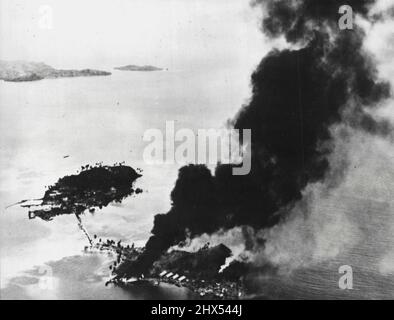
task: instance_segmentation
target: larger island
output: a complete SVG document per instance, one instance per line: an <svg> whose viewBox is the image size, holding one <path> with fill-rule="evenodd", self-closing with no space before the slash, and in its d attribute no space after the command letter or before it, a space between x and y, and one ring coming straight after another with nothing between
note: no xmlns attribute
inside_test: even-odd
<svg viewBox="0 0 394 320"><path fill-rule="evenodd" d="M77 77L100 76L104 76L111 75L110 72L98 70L90 69L75 70L73 69L56 69L44 63L40 62L14 61L4 61L0 60L0 79L6 81L14 82L35 81L50 78Z"/></svg>

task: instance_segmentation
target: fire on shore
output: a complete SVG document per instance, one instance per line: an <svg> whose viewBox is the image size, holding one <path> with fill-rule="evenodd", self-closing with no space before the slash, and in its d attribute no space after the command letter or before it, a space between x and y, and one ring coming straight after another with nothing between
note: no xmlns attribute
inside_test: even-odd
<svg viewBox="0 0 394 320"><path fill-rule="evenodd" d="M225 263L227 258L231 257L231 250L222 244L212 247L207 244L196 252L188 252L180 250L175 250L165 253L154 263L152 267L139 277L129 277L124 274L123 270L132 267L132 263L144 252L144 248L134 246L134 244L125 246L119 241L108 240L104 241L100 239L91 248L95 250L112 252L116 257L114 262L110 267L111 275L109 280L105 285L112 284L125 288L142 284L147 282L153 285L158 285L165 283L188 289L202 298L219 299L241 299L245 294L241 269L241 263L234 262L228 267L221 272L221 268ZM88 250L89 246L84 249Z"/></svg>

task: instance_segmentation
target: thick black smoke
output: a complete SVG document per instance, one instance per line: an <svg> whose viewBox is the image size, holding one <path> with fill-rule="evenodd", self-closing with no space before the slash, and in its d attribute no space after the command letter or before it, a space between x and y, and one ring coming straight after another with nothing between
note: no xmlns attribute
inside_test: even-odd
<svg viewBox="0 0 394 320"><path fill-rule="evenodd" d="M338 33L337 24L339 16L338 11L342 5L348 5L352 7L353 12L366 18L370 9L376 1L374 0L350 0L346 1L338 0L254 0L253 5L261 5L265 14L262 23L262 31L271 37L285 36L286 40L293 43L300 41L304 42L310 40L314 32L329 33L328 26L333 32Z"/></svg>
<svg viewBox="0 0 394 320"><path fill-rule="evenodd" d="M387 135L391 129L388 123L377 122L366 109L375 107L381 100L389 96L389 86L385 83L378 82L373 60L362 49L364 34L355 24L353 30L339 31L337 24L339 18L338 9L343 3L339 0L325 1L318 0L290 1L267 0L254 3L262 6L266 15L262 23L264 32L270 37L285 36L287 41L302 46L297 50L274 50L264 57L252 76L252 97L249 103L240 110L233 121L234 129L252 129L252 155L251 172L245 176L232 176L232 165L218 165L214 175L203 165L191 165L181 168L174 188L171 194L172 208L167 214L159 214L155 218L152 236L147 243L145 251L129 271L133 274L144 272L163 251L185 239L186 234L194 236L240 225L248 225L257 229L274 225L287 213L293 204L301 198L301 193L308 183L324 179L329 169L328 157L332 149L331 126L342 122L372 134ZM373 4L372 0L358 1L347 1L354 13L367 17L369 6Z"/></svg>

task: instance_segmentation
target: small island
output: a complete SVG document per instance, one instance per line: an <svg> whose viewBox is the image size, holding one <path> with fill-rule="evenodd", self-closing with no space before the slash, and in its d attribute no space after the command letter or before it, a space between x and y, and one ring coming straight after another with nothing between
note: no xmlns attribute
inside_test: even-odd
<svg viewBox="0 0 394 320"><path fill-rule="evenodd" d="M143 191L139 188L133 189L134 182L142 175L132 168L121 163L110 166L104 166L100 163L83 166L78 174L65 176L61 178L52 186L48 186L46 191L39 204L23 204L20 206L29 208L33 207L35 210L29 210L29 218L32 219L38 217L48 222L58 215L69 214L81 215L87 210L93 214L97 208L101 209L107 206L112 202L121 203L123 199L133 194L137 194Z"/></svg>
<svg viewBox="0 0 394 320"><path fill-rule="evenodd" d="M35 81L45 79L57 78L72 77L104 76L111 75L110 72L98 70L90 69L77 70L71 69L68 70L64 69L56 69L44 63L38 62L14 61L0 61L0 79L5 81L12 82L18 82Z"/></svg>
<svg viewBox="0 0 394 320"><path fill-rule="evenodd" d="M147 65L142 66L132 65L125 65L127 66L116 67L113 69L124 71L160 71L164 69L156 67L155 66Z"/></svg>
<svg viewBox="0 0 394 320"><path fill-rule="evenodd" d="M38 217L45 221L50 221L57 216L62 215L74 215L77 219L79 227L83 232L92 246L93 242L88 232L82 223L81 215L88 211L94 215L95 209L101 209L107 206L111 203L121 203L123 199L133 194L138 194L142 192L142 189L133 187L135 180L142 176L139 169L135 170L129 166L125 166L121 163L110 166L104 166L100 163L96 163L94 166L90 165L81 166L82 171L75 175L70 175L62 177L53 185L48 187L44 195L41 199L29 200L23 200L17 203L25 208L29 208L28 216L30 220Z"/></svg>

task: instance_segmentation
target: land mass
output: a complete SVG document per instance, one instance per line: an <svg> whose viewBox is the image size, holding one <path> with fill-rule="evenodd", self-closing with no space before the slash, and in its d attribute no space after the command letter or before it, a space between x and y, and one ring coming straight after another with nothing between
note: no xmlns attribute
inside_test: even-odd
<svg viewBox="0 0 394 320"><path fill-rule="evenodd" d="M107 282L126 288L148 282L153 285L158 285L161 283L166 283L180 287L184 287L197 294L201 297L215 299L239 299L245 296L245 290L243 281L246 265L235 260L228 266L222 270L228 258L232 256L231 250L223 244L211 247L207 244L201 248L196 252L188 252L180 250L175 250L164 253L153 265L152 267L146 270L142 276L137 277L133 276L133 264L139 256L144 254L145 248L136 248L134 245L126 247L112 240L103 241L99 238L99 242L92 246L100 250L109 250L116 253L117 258L113 265L109 266L112 273L112 278Z"/></svg>
<svg viewBox="0 0 394 320"><path fill-rule="evenodd" d="M44 63L40 62L12 61L0 61L0 79L6 81L12 82L16 82L35 81L50 78L77 77L102 76L111 75L110 72L98 70L90 69L75 70L73 69L65 70L67 69L56 69Z"/></svg>
<svg viewBox="0 0 394 320"><path fill-rule="evenodd" d="M97 209L101 209L111 203L114 202L120 203L125 198L135 193L137 194L143 191L139 188L134 188L133 183L142 175L130 167L119 164L112 166L102 166L100 163L95 166L87 165L82 167L82 171L76 175L71 175L60 178L54 185L48 187L40 203L36 204L23 204L20 206L29 208L29 218L32 219L38 217L44 220L49 221L58 215L69 214L74 214L78 216L88 210L92 213Z"/></svg>
<svg viewBox="0 0 394 320"><path fill-rule="evenodd" d="M113 69L124 71L160 71L164 69L156 67L155 66L147 65L142 66L132 65L125 65L127 66L116 67Z"/></svg>

